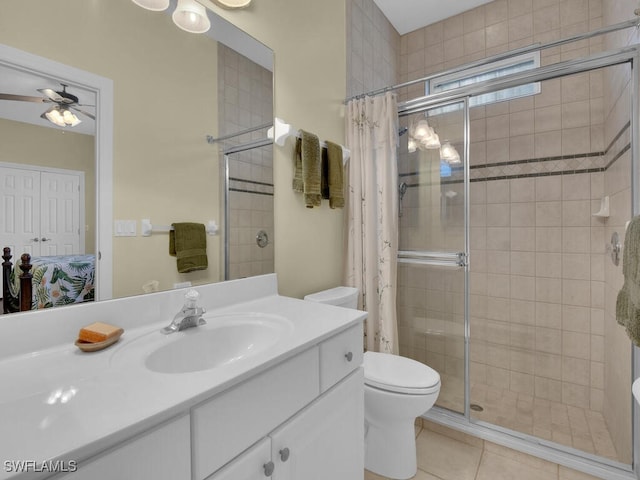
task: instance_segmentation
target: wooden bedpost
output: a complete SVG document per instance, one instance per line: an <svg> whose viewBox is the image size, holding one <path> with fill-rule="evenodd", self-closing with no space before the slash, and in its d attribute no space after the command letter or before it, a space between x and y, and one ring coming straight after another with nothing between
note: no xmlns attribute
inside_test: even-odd
<svg viewBox="0 0 640 480"><path fill-rule="evenodd" d="M12 267L12 262L10 261L12 257L11 253L11 249L8 247L4 247L2 256L3 260L2 267L2 276L3 282L2 286L3 300L3 313L6 314L16 310L12 310L11 302L12 298L9 286L11 269Z"/></svg>
<svg viewBox="0 0 640 480"><path fill-rule="evenodd" d="M20 311L30 311L32 308L32 273L30 272L32 265L30 264L31 256L25 252L21 257L22 262L19 266L23 273L20 276Z"/></svg>

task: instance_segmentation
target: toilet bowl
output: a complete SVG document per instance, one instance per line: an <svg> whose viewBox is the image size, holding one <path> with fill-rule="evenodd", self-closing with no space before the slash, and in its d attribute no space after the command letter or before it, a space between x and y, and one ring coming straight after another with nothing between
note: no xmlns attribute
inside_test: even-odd
<svg viewBox="0 0 640 480"><path fill-rule="evenodd" d="M440 389L440 376L436 371L421 363L405 357L377 352L365 352L363 362L365 382L364 388L365 434L365 469L388 478L402 480L412 478L417 471L416 447L414 426L415 418L423 414L431 408L437 399ZM357 308L357 300L358 290L350 287L339 287L305 296L305 300L342 306L348 308Z"/></svg>
<svg viewBox="0 0 640 480"><path fill-rule="evenodd" d="M417 473L416 449L414 424L415 418L425 413L434 405L440 390L440 376L436 371L421 363L408 358L384 353L372 352L364 352L365 396L365 467L376 474L393 479L409 479Z"/></svg>

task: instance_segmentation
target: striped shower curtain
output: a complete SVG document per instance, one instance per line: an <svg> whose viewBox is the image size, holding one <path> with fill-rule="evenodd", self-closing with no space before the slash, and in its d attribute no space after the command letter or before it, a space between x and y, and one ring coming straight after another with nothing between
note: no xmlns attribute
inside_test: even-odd
<svg viewBox="0 0 640 480"><path fill-rule="evenodd" d="M396 301L398 234L397 160L398 126L397 104L395 94L389 93L381 96L353 99L347 104L346 123L346 143L352 154L347 169L348 186L345 201L345 266L344 277L345 285L356 287L360 290L359 307L369 313L365 325L365 349L398 354Z"/></svg>

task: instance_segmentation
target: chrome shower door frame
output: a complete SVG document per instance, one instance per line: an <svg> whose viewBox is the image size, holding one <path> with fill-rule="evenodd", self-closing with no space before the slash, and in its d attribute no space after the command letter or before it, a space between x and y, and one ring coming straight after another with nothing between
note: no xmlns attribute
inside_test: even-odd
<svg viewBox="0 0 640 480"><path fill-rule="evenodd" d="M607 67L629 63L631 70L631 176L632 216L640 214L640 109L640 44L617 50L595 54L584 58L565 61L506 76L501 78L422 97L399 103L398 112L401 117L456 102L465 102L465 171L464 175L465 207L465 255L468 260L461 266L465 269L464 344L465 383L464 388L465 402L464 415L435 406L423 416L425 418L498 444L574 469L609 480L629 480L640 478L640 410L636 402L632 401L632 412L633 426L632 433L633 465L628 465L611 461L564 446L541 441L539 438L473 419L470 410L470 366L469 351L470 339L469 316L469 263L474 260L468 257L469 247L469 97L509 88L528 83L544 81ZM632 377L630 382L640 374L640 348L632 346ZM448 254L449 258L431 256L431 260L442 263L455 264L455 259ZM514 51L513 57L520 52ZM417 258L413 260L426 262Z"/></svg>

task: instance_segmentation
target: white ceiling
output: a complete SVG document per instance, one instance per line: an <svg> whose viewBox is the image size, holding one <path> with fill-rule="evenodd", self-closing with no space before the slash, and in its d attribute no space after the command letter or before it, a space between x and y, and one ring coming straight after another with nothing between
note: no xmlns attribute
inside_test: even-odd
<svg viewBox="0 0 640 480"><path fill-rule="evenodd" d="M407 33L484 4L489 3L493 0L373 0L399 33L403 35Z"/></svg>

